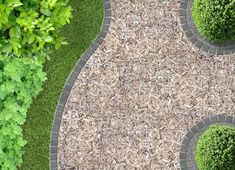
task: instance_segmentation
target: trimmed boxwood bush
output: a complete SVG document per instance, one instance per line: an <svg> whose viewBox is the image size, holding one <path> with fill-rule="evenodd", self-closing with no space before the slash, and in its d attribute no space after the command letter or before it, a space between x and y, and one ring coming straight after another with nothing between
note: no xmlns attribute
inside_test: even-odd
<svg viewBox="0 0 235 170"><path fill-rule="evenodd" d="M62 37L58 36L60 30L67 22L68 24L71 17L71 8L68 4L68 0L4 0L0 0L0 57L39 57L43 60L48 57L49 51L55 48L59 48L61 44L64 44Z"/></svg>
<svg viewBox="0 0 235 170"><path fill-rule="evenodd" d="M196 145L195 157L197 166L198 166L199 170L235 170L235 128L229 127L231 126L221 125L216 125L208 128L201 136L198 141Z"/></svg>
<svg viewBox="0 0 235 170"><path fill-rule="evenodd" d="M235 40L235 0L194 0L193 9L193 19L198 30L202 35L210 41L213 42L218 43L222 43L227 41L231 41Z"/></svg>
<svg viewBox="0 0 235 170"><path fill-rule="evenodd" d="M9 58L10 59L1 60L0 63L0 170L16 170L18 166L22 163L23 146L27 143L23 138L21 126L26 120L26 114L27 110L32 102L33 98L37 95L42 88L42 84L46 79L46 75L42 69L42 64L35 59Z"/></svg>

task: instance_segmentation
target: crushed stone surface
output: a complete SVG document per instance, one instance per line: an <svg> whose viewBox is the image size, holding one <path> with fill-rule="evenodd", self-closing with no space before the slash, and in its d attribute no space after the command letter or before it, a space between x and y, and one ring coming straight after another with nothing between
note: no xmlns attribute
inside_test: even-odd
<svg viewBox="0 0 235 170"><path fill-rule="evenodd" d="M141 169L172 170L179 169L179 151L181 142L188 129L207 115L220 113L235 114L235 55L221 56L212 56L197 49L189 42L181 29L178 12L179 8L179 1L175 0L112 0L112 21L109 33L103 43L92 56L78 77L67 102L62 121L59 137L58 157L60 170L81 169L129 169Z"/></svg>

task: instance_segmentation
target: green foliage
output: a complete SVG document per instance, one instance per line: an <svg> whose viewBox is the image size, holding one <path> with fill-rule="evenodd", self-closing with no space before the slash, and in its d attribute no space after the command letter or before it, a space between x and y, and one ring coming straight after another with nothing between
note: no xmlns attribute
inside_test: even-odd
<svg viewBox="0 0 235 170"><path fill-rule="evenodd" d="M37 95L41 89L42 83L46 80L46 76L42 69L42 64L35 59L11 58L0 60L0 170L16 170L18 166L22 163L23 146L27 143L23 138L21 125L25 122L27 110L32 102L33 97Z"/></svg>
<svg viewBox="0 0 235 170"><path fill-rule="evenodd" d="M72 69L81 56L96 37L100 30L103 19L103 0L70 0L70 5L73 7L71 23L63 27L60 35L65 37L69 44L62 48L55 50L51 56L51 59L46 62L44 69L47 74L48 79L43 86L43 91L39 94L30 107L27 114L27 120L23 127L23 134L28 143L25 147L25 153L23 156L23 163L19 170L49 170L49 148L52 122L53 120L54 114L61 91Z"/></svg>
<svg viewBox="0 0 235 170"><path fill-rule="evenodd" d="M68 4L68 0L0 0L0 82L0 170L15 170L22 162L23 148L26 143L22 136L22 131L21 127L25 121L27 110L32 102L32 99L38 94L41 89L42 84L46 78L45 74L42 70L42 63L48 58L51 50L59 48L62 44L66 44L59 35L60 30L65 24L70 22L71 14L71 8Z"/></svg>
<svg viewBox="0 0 235 170"><path fill-rule="evenodd" d="M45 74L42 70L42 64L53 49L58 49L62 44L66 44L59 35L60 30L65 24L70 22L71 14L71 8L68 4L68 0L0 0L0 82L0 170L15 170L22 162L23 148L26 143L22 136L22 131L21 127L25 121L26 117L26 113L34 97L38 94L41 89L42 84L46 78Z"/></svg>
<svg viewBox="0 0 235 170"><path fill-rule="evenodd" d="M231 126L220 125L216 125L210 127L202 134L197 143L196 148L196 152L195 157L197 165L200 170L235 170L235 128L229 127Z"/></svg>
<svg viewBox="0 0 235 170"><path fill-rule="evenodd" d="M0 57L34 57L36 56L43 60L49 57L48 55L50 50L55 48L59 48L61 44L65 44L62 37L58 36L58 34L63 25L68 24L71 17L71 8L68 4L68 0L0 0Z"/></svg>
<svg viewBox="0 0 235 170"><path fill-rule="evenodd" d="M196 26L201 34L210 41L217 43L222 43L227 41L231 41L235 40L235 0L194 0L193 9L193 19L194 21Z"/></svg>

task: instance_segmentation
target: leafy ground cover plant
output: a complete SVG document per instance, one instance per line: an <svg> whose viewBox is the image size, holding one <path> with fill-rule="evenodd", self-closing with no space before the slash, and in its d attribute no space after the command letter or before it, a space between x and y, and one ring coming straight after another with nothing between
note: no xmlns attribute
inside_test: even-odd
<svg viewBox="0 0 235 170"><path fill-rule="evenodd" d="M71 8L68 4L68 0L0 0L0 170L13 170L18 168L22 162L23 148L26 143L22 136L22 130L21 128L26 118L26 112L33 100L39 92L41 90L42 84L45 80L46 74L44 73L42 64L49 58L50 51L54 49L58 49L62 44L66 44L63 39L64 38L58 35L62 27L70 21L71 15Z"/></svg>
<svg viewBox="0 0 235 170"><path fill-rule="evenodd" d="M227 41L231 41L235 40L235 0L194 0L193 9L193 19L198 30L202 35L210 41L217 43L222 43Z"/></svg>
<svg viewBox="0 0 235 170"><path fill-rule="evenodd" d="M23 138L22 130L21 125L25 122L26 118L26 114L27 110L32 102L33 98L42 90L42 84L46 79L46 75L42 69L42 64L37 61L37 60L17 58L8 58L0 61L0 170L15 170L22 162L23 147L27 143Z"/></svg>
<svg viewBox="0 0 235 170"><path fill-rule="evenodd" d="M50 50L55 48L59 48L61 44L64 44L62 37L58 36L60 30L67 22L68 24L71 17L71 8L68 4L68 0L26 0L0 0L0 57L40 57L40 59L45 60L48 56Z"/></svg>
<svg viewBox="0 0 235 170"><path fill-rule="evenodd" d="M220 125L216 125L210 127L202 134L197 143L195 157L197 165L199 169L200 170L235 170L235 128L229 127L231 126Z"/></svg>

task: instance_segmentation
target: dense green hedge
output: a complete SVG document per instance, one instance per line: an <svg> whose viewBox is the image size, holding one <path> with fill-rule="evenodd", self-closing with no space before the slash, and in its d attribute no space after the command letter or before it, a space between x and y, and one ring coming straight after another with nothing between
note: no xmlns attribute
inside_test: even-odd
<svg viewBox="0 0 235 170"><path fill-rule="evenodd" d="M206 38L210 41L217 43L222 43L227 41L231 41L235 40L235 0L194 0L193 9L193 19L200 33Z"/></svg>
<svg viewBox="0 0 235 170"><path fill-rule="evenodd" d="M0 170L14 170L21 165L22 162L23 148L26 142L23 138L21 125L22 126L26 119L26 113L34 97L38 94L41 89L42 85L46 78L46 74L42 70L44 61L49 58L50 51L59 48L62 44L66 44L59 35L60 29L67 23L69 23L71 16L71 8L68 4L68 0L0 0Z"/></svg>
<svg viewBox="0 0 235 170"><path fill-rule="evenodd" d="M71 7L66 4L68 4L68 0L14 0L0 0L0 57L34 57L36 56L42 58L43 60L47 57L50 50L55 48L59 48L62 43L63 45L63 38L58 36L60 29L64 25L69 22L70 17L71 19Z"/></svg>
<svg viewBox="0 0 235 170"><path fill-rule="evenodd" d="M42 84L46 79L46 75L42 70L42 64L35 60L19 58L13 58L0 61L0 170L15 170L22 162L23 147L26 143L22 136L22 132L21 125L25 122L27 110L32 102L33 97L35 97L39 92L41 90Z"/></svg>
<svg viewBox="0 0 235 170"><path fill-rule="evenodd" d="M235 128L233 128L229 126L221 125L216 125L208 128L202 135L199 139L196 146L196 152L195 157L197 165L199 169L200 170L235 170Z"/></svg>

